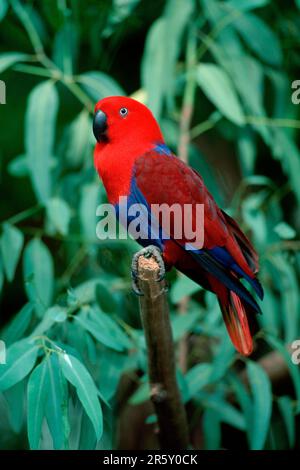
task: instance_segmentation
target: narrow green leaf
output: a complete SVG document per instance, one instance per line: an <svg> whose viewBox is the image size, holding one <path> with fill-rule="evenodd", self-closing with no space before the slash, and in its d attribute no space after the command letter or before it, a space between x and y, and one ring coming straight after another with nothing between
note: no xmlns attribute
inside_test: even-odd
<svg viewBox="0 0 300 470"><path fill-rule="evenodd" d="M206 406L211 410L215 411L220 421L228 424L240 430L244 431L246 428L245 419L241 412L231 405L218 397L213 397L205 400L205 408Z"/></svg>
<svg viewBox="0 0 300 470"><path fill-rule="evenodd" d="M107 313L111 313L116 312L117 306L115 299L113 295L107 287L105 283L103 282L99 282L96 286L96 288L95 293L98 304L103 311Z"/></svg>
<svg viewBox="0 0 300 470"><path fill-rule="evenodd" d="M190 369L185 376L189 391L189 399L193 398L198 392L211 382L211 378L213 370L213 366L208 363L201 363L203 364L198 364Z"/></svg>
<svg viewBox="0 0 300 470"><path fill-rule="evenodd" d="M67 235L68 233L71 216L71 210L69 206L63 199L57 198L50 198L46 203L46 210L49 221L57 232L63 235Z"/></svg>
<svg viewBox="0 0 300 470"><path fill-rule="evenodd" d="M24 334L29 326L32 318L33 308L33 303L26 303L22 308L13 318L10 322L2 331L0 335L4 342L8 345L20 339Z"/></svg>
<svg viewBox="0 0 300 470"><path fill-rule="evenodd" d="M285 239L291 239L295 238L296 234L296 233L295 229L285 222L279 222L274 228L274 230L280 238Z"/></svg>
<svg viewBox="0 0 300 470"><path fill-rule="evenodd" d="M138 388L132 395L130 398L129 403L132 405L138 405L150 399L150 389L148 380L144 381L146 382L141 383L141 384Z"/></svg>
<svg viewBox="0 0 300 470"><path fill-rule="evenodd" d="M221 443L221 424L220 419L218 415L213 409L208 408L204 411L203 418L203 429L205 444L205 450L219 450Z"/></svg>
<svg viewBox="0 0 300 470"><path fill-rule="evenodd" d="M24 261L24 277L26 292L29 299L35 304L35 310L40 317L51 303L53 294L54 274L53 261L50 253L48 249L40 239L35 238L29 242L25 249L23 261Z"/></svg>
<svg viewBox="0 0 300 470"><path fill-rule="evenodd" d="M80 221L83 233L86 237L91 240L96 239L96 221L97 223L96 214L96 209L100 201L100 193L99 186L98 182L89 184L83 186L81 190L81 199L80 203L79 210Z"/></svg>
<svg viewBox="0 0 300 470"><path fill-rule="evenodd" d="M91 421L85 412L83 411L82 415L81 424L80 434L80 438L78 446L79 450L94 450L96 446L97 442L97 440L92 422Z"/></svg>
<svg viewBox="0 0 300 470"><path fill-rule="evenodd" d="M107 315L97 311L91 319L86 318L82 315L77 315L75 318L76 322L78 323L86 330L96 339L103 344L108 347L116 351L123 351L130 348L131 344L128 338L125 334L115 322Z"/></svg>
<svg viewBox="0 0 300 470"><path fill-rule="evenodd" d="M126 94L122 89L117 82L108 75L102 72L95 71L91 71L80 75L78 78L78 81L95 102L105 97L110 96L121 96Z"/></svg>
<svg viewBox="0 0 300 470"><path fill-rule="evenodd" d="M13 386L17 383L21 381L30 372L34 365L37 357L38 352L38 348L35 343L28 339L24 339L8 347L7 353L6 364L0 365L0 390L5 390Z"/></svg>
<svg viewBox="0 0 300 470"><path fill-rule="evenodd" d="M82 164L86 159L90 157L91 148L94 143L92 132L91 134L92 124L91 119L87 110L84 109L74 120L71 124L68 131L68 143L66 151L66 158L69 164L73 167Z"/></svg>
<svg viewBox="0 0 300 470"><path fill-rule="evenodd" d="M1 256L1 252L0 255L0 294L2 291L2 289L4 281L4 273L3 262Z"/></svg>
<svg viewBox="0 0 300 470"><path fill-rule="evenodd" d="M79 360L71 355L65 354L60 356L63 374L66 378L76 389L78 397L88 416L93 424L98 441L100 439L103 431L103 417L97 390L92 378L87 370Z"/></svg>
<svg viewBox="0 0 300 470"><path fill-rule="evenodd" d="M177 303L184 297L193 295L197 291L201 290L201 286L200 286L186 276L179 276L173 284L172 287L170 294L170 298L172 302L176 304Z"/></svg>
<svg viewBox="0 0 300 470"><path fill-rule="evenodd" d="M167 34L166 33L166 25L167 23L165 18L158 18L152 25L149 31L146 39L145 50L142 62L142 83L147 93L147 103L156 117L159 118L163 103L163 98L166 87L165 83L168 82L168 78L164 68L165 58L165 54L164 47L160 46L165 43Z"/></svg>
<svg viewBox="0 0 300 470"><path fill-rule="evenodd" d="M252 450L260 450L264 448L264 446L269 428L272 410L272 394L270 382L268 377L260 365L252 361L247 361L247 370L252 396L253 400L252 423L252 431L250 437L250 445Z"/></svg>
<svg viewBox="0 0 300 470"><path fill-rule="evenodd" d="M0 22L2 21L6 14L8 9L8 4L7 0L2 0L0 4Z"/></svg>
<svg viewBox="0 0 300 470"><path fill-rule="evenodd" d="M20 230L8 223L3 224L3 231L0 242L1 244L2 259L6 275L8 280L11 281L13 280L16 268L24 242L24 238L23 234Z"/></svg>
<svg viewBox="0 0 300 470"><path fill-rule="evenodd" d="M296 413L300 413L300 375L299 368L295 366L291 359L291 354L286 348L284 344L278 339L270 335L265 335L268 342L274 349L278 350L284 359L289 370L293 383L296 395L297 405Z"/></svg>
<svg viewBox="0 0 300 470"><path fill-rule="evenodd" d="M190 0L185 1L179 0L168 0L162 17L158 18L152 25L149 30L146 40L142 63L141 73L142 77L142 85L146 92L147 96L147 103L157 118L159 118L165 98L173 99L176 76L175 72L177 59L184 43L183 34L194 9L194 1Z"/></svg>
<svg viewBox="0 0 300 470"><path fill-rule="evenodd" d="M254 52L264 61L271 65L280 66L283 58L280 43L277 37L270 27L260 18L251 13L247 13L234 22L235 27L250 49Z"/></svg>
<svg viewBox="0 0 300 470"><path fill-rule="evenodd" d="M51 158L53 155L53 150L56 118L58 107L58 96L55 84L51 81L47 81L39 84L30 93L26 112L25 129L25 147L34 190L39 201L45 203L51 195L52 189L51 164Z"/></svg>
<svg viewBox="0 0 300 470"><path fill-rule="evenodd" d="M289 183L292 188L295 195L299 205L300 203L300 188L298 175L300 174L300 152L295 142L290 134L283 129L274 129L274 137L272 141L272 152L275 158L276 158L280 161L283 170L289 179Z"/></svg>
<svg viewBox="0 0 300 470"><path fill-rule="evenodd" d="M241 11L248 11L265 6L265 5L269 4L269 0L229 0L224 3L224 6Z"/></svg>
<svg viewBox="0 0 300 470"><path fill-rule="evenodd" d="M53 439L54 449L63 449L67 448L69 427L67 422L68 406L66 382L63 376L58 358L56 354L51 354L47 361L47 379L49 387L48 394L46 412L46 419Z"/></svg>
<svg viewBox="0 0 300 470"><path fill-rule="evenodd" d="M197 81L202 90L207 97L216 107L222 114L234 123L238 125L242 125L245 124L244 114L233 85L227 74L218 65L206 63L208 64L200 64L197 69Z"/></svg>
<svg viewBox="0 0 300 470"><path fill-rule="evenodd" d="M296 432L295 427L295 420L291 398L288 396L283 396L278 398L278 404L286 429L290 448L292 449L295 445Z"/></svg>
<svg viewBox="0 0 300 470"><path fill-rule="evenodd" d="M181 338L187 333L192 330L195 325L199 323L199 317L200 313L198 307L197 309L189 311L187 314L183 315L177 315L172 318L172 328L173 338L175 342L179 340Z"/></svg>
<svg viewBox="0 0 300 470"><path fill-rule="evenodd" d="M18 52L6 52L0 54L0 73L2 73L7 69L16 63L21 61L25 61L28 60L29 56L25 54Z"/></svg>
<svg viewBox="0 0 300 470"><path fill-rule="evenodd" d="M64 71L67 76L73 76L74 67L78 52L79 49L77 40L78 38L77 30L74 23L69 17L64 23L63 27L58 31L56 35L54 40L53 53L53 59L58 68Z"/></svg>
<svg viewBox="0 0 300 470"><path fill-rule="evenodd" d="M20 155L10 161L7 168L9 173L13 176L18 177L23 177L29 175L28 160L26 155Z"/></svg>
<svg viewBox="0 0 300 470"><path fill-rule="evenodd" d="M49 389L49 378L47 375L47 364L48 360L44 359L41 364L36 367L31 374L28 382L27 393L27 415L28 437L31 450L32 449L38 449L41 437L41 431L43 419L44 419L46 406Z"/></svg>
<svg viewBox="0 0 300 470"><path fill-rule="evenodd" d="M7 401L9 410L9 418L11 426L13 430L16 434L19 434L22 428L24 420L24 416L25 390L25 380L19 382L4 392L4 395Z"/></svg>

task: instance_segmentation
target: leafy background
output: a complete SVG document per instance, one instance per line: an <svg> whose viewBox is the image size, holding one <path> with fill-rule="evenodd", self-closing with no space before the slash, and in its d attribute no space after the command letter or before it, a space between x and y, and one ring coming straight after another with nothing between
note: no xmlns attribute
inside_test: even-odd
<svg viewBox="0 0 300 470"><path fill-rule="evenodd" d="M300 269L299 212L300 193L299 106L291 104L292 81L298 78L300 59L300 2L256 0L172 0L151 2L144 0L46 0L42 1L0 0L0 73L7 86L7 104L0 107L1 123L0 145L1 163L1 338L7 345L7 365L0 365L0 448L79 449L156 448L155 419L148 397L145 343L139 317L137 301L131 293L129 269L132 253L138 248L133 241L97 241L95 208L106 196L93 167L91 120L94 103L105 95L128 94L147 103L160 121L168 144L201 173L218 203L237 219L253 241L261 257L261 280L265 289L263 315L256 319L255 351L249 360L241 358L230 345L215 298L182 276L171 273L169 297L178 368L178 383L187 408L192 444L195 448L217 449L222 448L278 449L299 447L300 374L286 347L300 337L299 273Z"/></svg>

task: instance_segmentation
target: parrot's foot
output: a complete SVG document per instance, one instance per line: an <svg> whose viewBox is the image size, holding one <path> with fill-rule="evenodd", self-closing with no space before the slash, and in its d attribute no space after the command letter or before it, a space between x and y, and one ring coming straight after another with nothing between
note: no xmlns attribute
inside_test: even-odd
<svg viewBox="0 0 300 470"><path fill-rule="evenodd" d="M131 268L132 284L132 288L134 293L139 296L142 296L143 294L139 288L137 280L138 280L138 261L141 255L147 258L153 257L159 266L159 274L157 282L161 282L164 279L166 270L165 271L165 267L161 252L157 247L153 245L149 245L148 247L144 248L139 251L133 256Z"/></svg>

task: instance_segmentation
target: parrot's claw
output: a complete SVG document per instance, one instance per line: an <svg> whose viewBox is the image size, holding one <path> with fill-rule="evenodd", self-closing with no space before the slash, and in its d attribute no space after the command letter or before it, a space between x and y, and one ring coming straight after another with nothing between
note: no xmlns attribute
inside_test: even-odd
<svg viewBox="0 0 300 470"><path fill-rule="evenodd" d="M144 256L146 258L150 258L151 256L155 259L159 266L159 274L156 282L161 282L165 277L165 273L166 271L164 263L161 252L157 247L153 245L149 245L148 247L142 249L136 253L133 257L131 268L132 284L132 288L134 293L139 296L143 295L142 291L139 289L137 279L138 281L138 261L140 256ZM167 291L167 286L166 289Z"/></svg>

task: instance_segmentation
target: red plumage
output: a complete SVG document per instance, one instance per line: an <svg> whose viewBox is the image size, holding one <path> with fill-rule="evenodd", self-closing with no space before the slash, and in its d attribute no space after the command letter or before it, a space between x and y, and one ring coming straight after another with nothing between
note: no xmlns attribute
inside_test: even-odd
<svg viewBox="0 0 300 470"><path fill-rule="evenodd" d="M204 287L212 291L217 295L225 323L232 341L239 352L246 355L251 354L253 346L247 317L259 308L239 281L239 277L245 277L261 295L263 293L255 276L258 271L258 257L250 242L240 229L237 223L218 207L199 174L165 149L159 150L157 146L165 143L158 124L149 110L143 105L129 98L121 97L111 97L100 101L96 106L96 112L100 110L106 116L105 138L99 137L95 150L95 165L102 179L111 203L116 204L119 197L131 194L133 184L143 196L149 205L167 203L170 207L174 204L191 204L193 209L192 216L193 221L196 204L204 204L204 247L195 257L184 248L186 241L184 237L175 240L172 225L170 231L171 239L164 242L163 257L168 268L173 266ZM127 109L125 117L119 113L121 109Z"/></svg>

